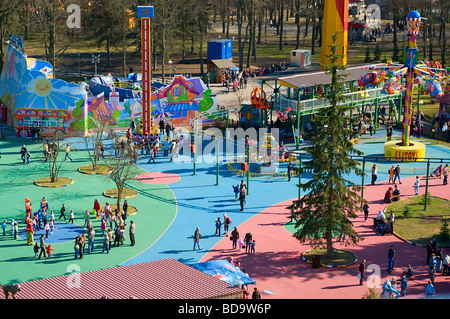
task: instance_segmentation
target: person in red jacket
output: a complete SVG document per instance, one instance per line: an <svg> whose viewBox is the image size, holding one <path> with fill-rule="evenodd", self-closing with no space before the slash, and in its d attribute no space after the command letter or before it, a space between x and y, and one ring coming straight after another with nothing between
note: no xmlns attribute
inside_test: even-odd
<svg viewBox="0 0 450 319"><path fill-rule="evenodd" d="M101 208L101 206L97 199L94 200L94 206L93 208L96 212L96 216L99 216L99 212Z"/></svg>

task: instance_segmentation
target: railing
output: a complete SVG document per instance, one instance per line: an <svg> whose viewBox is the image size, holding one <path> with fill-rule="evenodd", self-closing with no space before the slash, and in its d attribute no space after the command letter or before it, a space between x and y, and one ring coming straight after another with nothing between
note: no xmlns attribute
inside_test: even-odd
<svg viewBox="0 0 450 319"><path fill-rule="evenodd" d="M363 103L372 103L376 101L386 101L401 98L402 93L398 93L389 95L381 93L382 88L376 88L367 90L348 93L343 94L344 100L339 103L339 105L357 105ZM322 109L330 107L329 100L322 98L313 99L300 101L300 113L314 113ZM286 110L289 106L293 111L297 112L298 101L282 97L272 97L274 109Z"/></svg>

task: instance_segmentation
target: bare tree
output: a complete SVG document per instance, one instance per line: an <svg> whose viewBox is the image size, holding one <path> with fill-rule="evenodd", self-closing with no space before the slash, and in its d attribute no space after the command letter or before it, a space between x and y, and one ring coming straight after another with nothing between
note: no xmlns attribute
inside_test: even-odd
<svg viewBox="0 0 450 319"><path fill-rule="evenodd" d="M90 160L92 164L92 171L96 171L98 167L99 156L100 156L103 138L103 135L107 121L106 119L99 119L96 123L96 128L90 130L84 137L84 140L87 153L88 152Z"/></svg>
<svg viewBox="0 0 450 319"><path fill-rule="evenodd" d="M115 183L117 190L117 208L120 212L121 206L121 201L123 192L126 185L129 181L134 180L139 171L138 170L137 166L134 165L137 155L134 144L130 143L118 156L111 155L107 157L107 162L109 166L113 169L112 173L107 176Z"/></svg>
<svg viewBox="0 0 450 319"><path fill-rule="evenodd" d="M54 183L58 181L60 169L64 160L59 157L60 154L63 148L60 144L59 134L55 134L52 141L48 143L48 150L46 158L48 162L49 174L50 182Z"/></svg>

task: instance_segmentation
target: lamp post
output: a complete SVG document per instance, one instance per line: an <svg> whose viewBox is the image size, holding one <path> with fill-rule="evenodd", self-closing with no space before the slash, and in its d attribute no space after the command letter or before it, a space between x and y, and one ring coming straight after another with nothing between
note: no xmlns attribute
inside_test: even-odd
<svg viewBox="0 0 450 319"><path fill-rule="evenodd" d="M77 52L79 63L79 77L81 77L81 60L80 62L81 51L79 51Z"/></svg>
<svg viewBox="0 0 450 319"><path fill-rule="evenodd" d="M92 55L92 63L94 63L95 67L95 71L94 75L98 74L97 73L97 65L100 61L100 55Z"/></svg>
<svg viewBox="0 0 450 319"><path fill-rule="evenodd" d="M419 100L418 105L418 109L417 116L418 122L421 122L421 108L424 102L422 101L424 100Z"/></svg>
<svg viewBox="0 0 450 319"><path fill-rule="evenodd" d="M172 64L173 64L172 60L169 60L168 63L170 67L170 80L172 77Z"/></svg>

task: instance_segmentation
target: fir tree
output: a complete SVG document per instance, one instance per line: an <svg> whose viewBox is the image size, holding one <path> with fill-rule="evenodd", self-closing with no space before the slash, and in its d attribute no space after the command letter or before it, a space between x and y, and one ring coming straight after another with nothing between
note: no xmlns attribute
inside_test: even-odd
<svg viewBox="0 0 450 319"><path fill-rule="evenodd" d="M332 240L341 233L346 235L348 239L346 244L356 244L362 239L354 230L351 220L357 216L356 212L361 210L360 203L364 201L359 194L360 188L344 177L353 174L362 176L363 172L359 167L359 162L351 158L352 155L359 156L363 153L356 150L350 140L356 136L357 132L351 131L349 124L355 124L354 118L346 116L350 108L341 104L344 99L343 92L343 79L347 76L339 72L346 68L337 62L342 57L337 53L341 44L336 43L338 34L332 34L331 52L329 56L330 66L324 66L326 73L331 75L331 83L329 93L324 96L332 105L314 118L314 126L318 128L308 136L314 144L304 149L312 159L305 162L302 170L311 171L313 176L308 182L300 186L304 192L310 191L299 200L295 200L288 208L297 219L294 237L302 243L309 242L317 245L326 247L328 257L333 258L333 247Z"/></svg>

